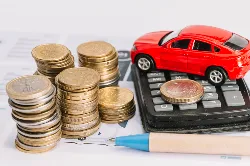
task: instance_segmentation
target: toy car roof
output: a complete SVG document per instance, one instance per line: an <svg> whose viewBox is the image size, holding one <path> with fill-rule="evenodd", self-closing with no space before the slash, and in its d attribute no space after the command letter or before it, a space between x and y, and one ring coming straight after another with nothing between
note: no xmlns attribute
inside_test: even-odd
<svg viewBox="0 0 250 166"><path fill-rule="evenodd" d="M233 33L229 31L219 28L211 26L201 25L191 25L182 29L180 33L179 32L179 36L195 36L203 38L206 38L219 43L223 43L229 39L232 35Z"/></svg>

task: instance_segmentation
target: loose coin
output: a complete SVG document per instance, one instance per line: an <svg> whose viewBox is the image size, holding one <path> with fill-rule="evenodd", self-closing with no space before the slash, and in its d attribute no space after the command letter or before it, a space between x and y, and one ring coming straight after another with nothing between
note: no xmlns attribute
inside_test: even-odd
<svg viewBox="0 0 250 166"><path fill-rule="evenodd" d="M160 91L163 99L170 103L175 104L189 104L197 102L202 98L204 94L204 90L202 85L195 81L187 79L180 79L176 80L172 80L165 83L161 86Z"/></svg>

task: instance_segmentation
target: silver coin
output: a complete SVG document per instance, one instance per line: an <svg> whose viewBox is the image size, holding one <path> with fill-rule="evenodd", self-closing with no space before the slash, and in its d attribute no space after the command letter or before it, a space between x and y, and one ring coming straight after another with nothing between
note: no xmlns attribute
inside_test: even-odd
<svg viewBox="0 0 250 166"><path fill-rule="evenodd" d="M55 103L55 98L53 101L53 99L51 100L43 105L42 105L39 107L32 109L28 109L26 110L18 108L15 107L10 104L9 105L12 109L18 112L23 113L30 113L43 112L43 110L45 111L46 109L44 108L52 108ZM51 105L51 107L48 106Z"/></svg>
<svg viewBox="0 0 250 166"><path fill-rule="evenodd" d="M24 123L26 122L24 121L20 121L13 116L12 117L15 122L21 126L26 127L28 128L37 126L37 128L42 128L42 124L43 125L53 120L58 114L58 112L55 112L52 116L46 119L41 121L31 123L29 122Z"/></svg>

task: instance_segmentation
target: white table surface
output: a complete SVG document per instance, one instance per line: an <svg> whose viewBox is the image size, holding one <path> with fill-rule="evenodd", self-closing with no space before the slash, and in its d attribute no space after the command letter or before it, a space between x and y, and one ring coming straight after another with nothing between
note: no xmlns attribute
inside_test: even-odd
<svg viewBox="0 0 250 166"><path fill-rule="evenodd" d="M211 25L227 29L240 34L250 39L250 25L249 20L250 11L249 9L250 1L244 0L229 0L225 1L211 0L204 1L196 0L133 0L126 0L122 1L114 0L44 0L40 1L30 0L0 0L0 31L39 32L46 33L75 34L79 33L98 36L102 36L135 38L147 32L161 30L178 29L184 26L192 24L202 24ZM8 123L0 127L3 137L0 137L0 166L16 165L21 166L67 165L73 165L77 166L89 164L100 165L126 165L130 164L135 165L208 165L249 165L250 158L246 157L239 159L228 159L230 158L218 159L213 156L206 155L172 154L157 154L129 151L123 152L119 150L115 153L110 154L101 149L93 153L84 153L85 148L87 149L92 147L83 147L79 148L74 151L69 151L66 146L61 146L56 150L52 152L38 155L30 155L11 150L5 147L13 145L13 141L8 136ZM246 77L247 82L250 83L250 77ZM0 116L5 116L4 113Z"/></svg>

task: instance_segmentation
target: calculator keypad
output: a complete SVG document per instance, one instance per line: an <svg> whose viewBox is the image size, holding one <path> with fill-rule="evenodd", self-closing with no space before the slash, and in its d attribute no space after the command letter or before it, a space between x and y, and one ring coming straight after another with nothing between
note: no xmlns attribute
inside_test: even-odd
<svg viewBox="0 0 250 166"><path fill-rule="evenodd" d="M161 98L160 88L162 84L166 82L168 77L171 79L171 80L182 79L192 79L186 73L172 72L171 71L169 75L167 78L164 73L165 72L158 72L154 73L147 73L148 80L154 105L154 108L156 112L167 111L173 111L174 109L173 105L169 103L168 103ZM204 88L204 96L200 102L204 109L205 108L220 108L222 107L221 100L217 92L216 87L212 85L206 80L205 81L203 77L197 76L192 76L192 78L201 84ZM245 105L245 103L243 97L235 80L227 80L224 85L220 87L223 92L223 96L227 106L240 106ZM197 109L198 105L197 103L192 103L194 104L184 104L178 105L178 109L181 110L190 110Z"/></svg>

